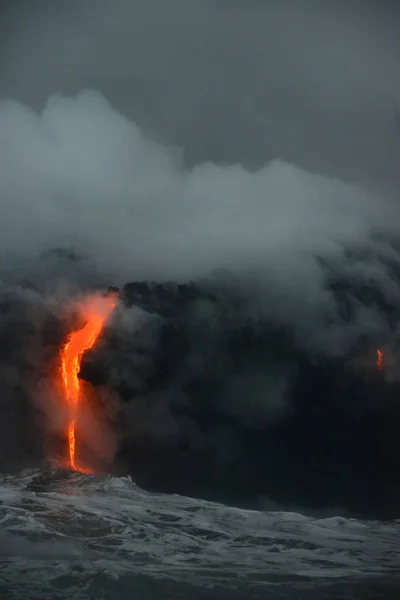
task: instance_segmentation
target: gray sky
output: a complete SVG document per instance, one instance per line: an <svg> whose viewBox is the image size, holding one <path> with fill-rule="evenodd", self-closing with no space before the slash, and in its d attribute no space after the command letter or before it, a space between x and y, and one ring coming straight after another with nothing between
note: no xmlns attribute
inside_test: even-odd
<svg viewBox="0 0 400 600"><path fill-rule="evenodd" d="M400 10L394 1L357 0L322 2L307 0L87 0L54 3L50 0L14 0L2 6L1 31L0 87L3 96L11 96L39 108L49 95L58 92L75 93L84 87L98 88L114 105L157 139L184 149L186 159L191 164L203 161L239 162L252 168L277 157L310 169L354 179L373 179L389 184L399 181L400 116L395 117L395 108L400 105Z"/></svg>

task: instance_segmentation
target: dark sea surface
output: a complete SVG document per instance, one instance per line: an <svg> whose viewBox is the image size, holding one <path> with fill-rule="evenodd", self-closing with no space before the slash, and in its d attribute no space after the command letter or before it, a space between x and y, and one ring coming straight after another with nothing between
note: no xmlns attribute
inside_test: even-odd
<svg viewBox="0 0 400 600"><path fill-rule="evenodd" d="M151 494L136 486L130 478L101 477L58 471L26 471L17 475L0 477L0 584L1 598L12 599L126 599L130 598L153 599L181 598L200 599L248 599L265 598L303 600L349 598L398 598L400 591L399 521L389 522L368 521L341 517L319 518L288 512L264 512L242 509L176 495Z"/></svg>

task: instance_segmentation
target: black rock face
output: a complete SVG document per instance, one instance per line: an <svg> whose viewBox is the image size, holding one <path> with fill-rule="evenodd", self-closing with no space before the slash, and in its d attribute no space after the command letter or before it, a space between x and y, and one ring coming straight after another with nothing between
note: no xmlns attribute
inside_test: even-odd
<svg viewBox="0 0 400 600"><path fill-rule="evenodd" d="M137 483L149 489L192 495L244 505L296 507L322 510L338 506L350 512L389 517L398 516L400 511L400 445L398 431L400 420L400 387L395 378L389 379L385 363L381 371L376 364L376 351L383 338L361 333L345 351L333 355L302 343L291 326L268 319L252 309L252 294L247 289L202 281L185 285L169 283L133 282L119 290L120 302L96 346L84 356L80 377L97 389L108 389L118 401L110 421L119 443L113 468L116 473L130 473ZM57 368L59 349L74 325L72 315L50 307L43 297L19 292L3 294L0 306L1 346L0 357L2 410L1 469L7 470L43 461L50 434L42 417L42 406L33 400L42 379ZM340 310L346 310L347 323L352 321L351 308L355 302L367 305L375 302L385 321L385 334L397 325L396 306L382 306L383 299L368 288L343 281L333 275L326 279ZM108 411L99 399L99 410Z"/></svg>
<svg viewBox="0 0 400 600"><path fill-rule="evenodd" d="M101 345L88 356L81 377L114 389L121 399L120 427L122 440L117 458L141 485L166 491L198 495L228 501L247 503L264 496L278 503L319 508L337 506L367 514L383 513L388 515L397 512L396 472L400 465L395 423L399 422L398 398L399 384L385 382L385 374L375 365L376 339L360 339L347 356L333 357L307 351L298 344L289 329L252 316L246 308L246 298L210 286L137 283L127 284L121 292L126 312L141 310L142 319L130 334L123 330L117 314ZM337 302L343 302L345 290L341 289Z"/></svg>

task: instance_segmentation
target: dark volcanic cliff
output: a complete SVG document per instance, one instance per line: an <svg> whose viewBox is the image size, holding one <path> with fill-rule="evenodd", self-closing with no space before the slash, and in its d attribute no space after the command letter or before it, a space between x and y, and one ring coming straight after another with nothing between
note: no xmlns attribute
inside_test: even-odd
<svg viewBox="0 0 400 600"><path fill-rule="evenodd" d="M346 355L332 357L302 348L289 329L252 316L245 293L209 285L148 284L143 282L126 284L121 295L128 310L116 315L102 346L88 356L81 377L113 388L121 399L120 424L122 439L117 460L122 462L139 484L156 489L239 502L253 501L258 496L265 496L279 503L319 507L339 505L354 511L391 514L397 510L399 456L396 430L400 415L397 399L400 390L396 381L388 382L386 365L381 372L376 365L376 345L381 340L361 336ZM329 284L336 287L337 301L343 305L355 297L355 290L332 279ZM133 331L129 335L122 321L132 311ZM384 313L391 319L395 310L385 306ZM370 290L357 290L369 302Z"/></svg>
<svg viewBox="0 0 400 600"><path fill-rule="evenodd" d="M255 310L249 290L222 279L182 285L141 282L129 283L121 290L121 301L97 346L85 356L80 376L98 389L112 390L116 405L110 418L119 443L113 469L117 472L129 472L137 483L148 488L244 504L296 506L323 509L338 505L350 511L389 516L398 515L400 492L398 481L400 449L397 433L400 417L395 348L388 343L388 331L396 338L397 310L377 290L338 278L332 270L327 280L344 322L353 323L355 305L376 306L382 317L382 331L374 335L360 333L344 352L329 353L300 339L291 325L271 320ZM42 420L43 406L32 400L42 379L56 369L59 347L74 324L51 301L39 296L29 287L3 293L1 305L1 393L3 405L1 467L7 469L34 464L44 458L51 434ZM383 370L376 368L376 349L386 343Z"/></svg>

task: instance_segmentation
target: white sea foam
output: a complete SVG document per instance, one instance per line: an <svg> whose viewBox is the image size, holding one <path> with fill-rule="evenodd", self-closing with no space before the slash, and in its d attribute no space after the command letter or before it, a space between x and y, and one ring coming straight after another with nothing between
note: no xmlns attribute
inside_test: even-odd
<svg viewBox="0 0 400 600"><path fill-rule="evenodd" d="M164 579L184 583L236 585L241 579L250 583L309 578L325 580L352 578L356 580L373 575L383 575L399 570L398 538L400 531L400 522L384 523L337 517L320 519L295 513L250 511L185 497L149 493L139 488L128 478L98 478L84 475L40 474L36 472L26 472L18 476L3 476L0 481L0 578L14 585L29 585L44 590L42 598L50 597L60 588L81 590L99 577L111 582L127 576L148 576L156 580Z"/></svg>

